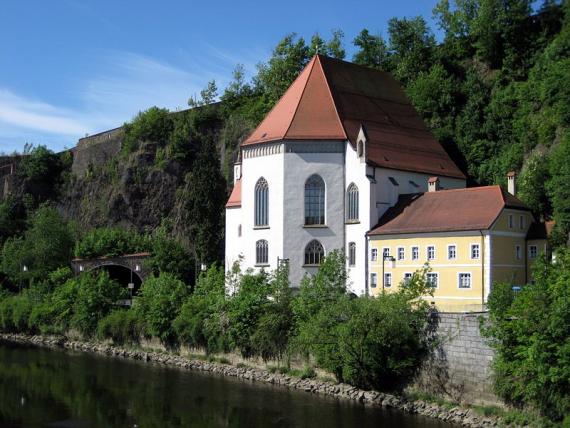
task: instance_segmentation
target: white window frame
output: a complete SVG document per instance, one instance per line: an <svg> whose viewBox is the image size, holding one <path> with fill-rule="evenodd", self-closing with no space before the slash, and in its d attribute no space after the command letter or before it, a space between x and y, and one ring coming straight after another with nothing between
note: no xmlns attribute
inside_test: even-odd
<svg viewBox="0 0 570 428"><path fill-rule="evenodd" d="M428 286L432 287L432 289L438 289L439 287L439 273L437 272L428 272L426 275L426 281L427 279ZM431 285L429 280L430 276L435 276L436 280L436 285L434 286Z"/></svg>
<svg viewBox="0 0 570 428"><path fill-rule="evenodd" d="M377 273L371 273L370 276L370 282L371 288L377 288L377 283L378 285L377 278Z"/></svg>
<svg viewBox="0 0 570 428"><path fill-rule="evenodd" d="M390 247L383 247L382 250L382 258L391 256L390 251Z"/></svg>
<svg viewBox="0 0 570 428"><path fill-rule="evenodd" d="M436 249L435 245L431 244L426 246L426 260L428 261L432 261L436 259ZM429 254L430 250L430 248L433 248L433 257L430 258Z"/></svg>
<svg viewBox="0 0 570 428"><path fill-rule="evenodd" d="M384 288L391 288L392 286L392 273L390 272L386 272L384 273L383 284ZM387 278L389 278L389 281L386 281Z"/></svg>
<svg viewBox="0 0 570 428"><path fill-rule="evenodd" d="M413 246L409 247L411 248L410 255L411 253L411 260L420 260L420 247L418 246ZM417 251L417 255L418 256L414 257L414 249L418 250Z"/></svg>
<svg viewBox="0 0 570 428"><path fill-rule="evenodd" d="M378 249L376 248L372 248L370 258L371 256L371 261L377 261L378 257Z"/></svg>
<svg viewBox="0 0 570 428"><path fill-rule="evenodd" d="M480 260L481 256L481 247L480 243L471 243L470 246L470 259L473 260ZM473 257L473 248L476 247L477 247L477 251L478 255L477 257Z"/></svg>
<svg viewBox="0 0 570 428"><path fill-rule="evenodd" d="M405 260L405 247L401 246L397 247L397 260ZM400 250L402 252L402 256L400 259Z"/></svg>
<svg viewBox="0 0 570 428"><path fill-rule="evenodd" d="M473 276L471 272L458 272L457 275L457 288L461 290L468 290L473 288L473 284L472 279L473 281ZM469 287L461 287L461 276L464 275L469 275Z"/></svg>
<svg viewBox="0 0 570 428"><path fill-rule="evenodd" d="M447 247L447 260L457 260L457 256L458 248L457 244L448 244ZM453 258L450 257L450 250L453 246L454 250L454 254L455 253Z"/></svg>
<svg viewBox="0 0 570 428"><path fill-rule="evenodd" d="M522 259L522 255L521 246L519 245L515 245L515 258L516 260L520 260Z"/></svg>
<svg viewBox="0 0 570 428"><path fill-rule="evenodd" d="M535 260L538 256L538 246L536 245L529 245L529 250L528 255L529 253L529 259ZM534 256L533 253L533 248L534 250Z"/></svg>
<svg viewBox="0 0 570 428"><path fill-rule="evenodd" d="M410 281L413 276L413 273L411 272L404 272L403 277L403 284L405 285L409 284Z"/></svg>

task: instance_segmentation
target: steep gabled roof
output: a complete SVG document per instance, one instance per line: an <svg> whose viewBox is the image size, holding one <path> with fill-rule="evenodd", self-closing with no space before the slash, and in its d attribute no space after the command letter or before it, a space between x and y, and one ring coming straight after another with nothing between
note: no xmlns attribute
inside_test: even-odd
<svg viewBox="0 0 570 428"><path fill-rule="evenodd" d="M241 179L237 179L235 183L230 196L226 204L226 208L242 207L241 206Z"/></svg>
<svg viewBox="0 0 570 428"><path fill-rule="evenodd" d="M430 232L457 231L489 230L504 208L512 208L522 210L529 210L522 202L497 185L462 189L443 190L418 194L401 195L396 205L388 210L380 219L379 224L368 233L368 235L379 235Z"/></svg>
<svg viewBox="0 0 570 428"><path fill-rule="evenodd" d="M366 159L368 163L381 167L429 173L436 175L460 178L466 178L440 144L429 131L397 82L389 73L318 55L313 58L262 122L242 145L246 146L280 140L349 140L355 148L359 129L364 126L368 138L366 145Z"/></svg>

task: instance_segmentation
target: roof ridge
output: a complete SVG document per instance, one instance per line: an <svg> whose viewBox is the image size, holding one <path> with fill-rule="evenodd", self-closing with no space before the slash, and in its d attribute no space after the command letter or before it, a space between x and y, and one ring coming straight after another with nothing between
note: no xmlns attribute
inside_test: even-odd
<svg viewBox="0 0 570 428"><path fill-rule="evenodd" d="M286 137L292 125L295 120L298 110L304 95L310 79L314 70L315 64L318 59L317 55L317 59L312 58L307 65L307 68L311 63L311 67L308 72L308 76L306 80L300 95L298 101L295 106L295 110L291 116L291 119L285 131L283 136ZM287 91L283 94L283 98L284 97ZM272 112L270 111L266 117ZM299 76L303 73L301 72ZM293 85L292 83L290 87Z"/></svg>
<svg viewBox="0 0 570 428"><path fill-rule="evenodd" d="M340 116L337 106L337 101L334 95L326 72L322 62L321 61L321 56L317 53L316 57L324 77L326 86L330 95L333 106L336 116L338 122L344 134L345 139L349 140L348 134L344 125L343 121ZM324 57L327 58L329 57Z"/></svg>
<svg viewBox="0 0 570 428"><path fill-rule="evenodd" d="M461 188L443 189L439 190L435 192L423 192L426 193L436 194L445 192L446 193L456 192L467 191L486 190L490 190L494 188L499 187L500 189L500 185L489 185L485 186L478 186Z"/></svg>

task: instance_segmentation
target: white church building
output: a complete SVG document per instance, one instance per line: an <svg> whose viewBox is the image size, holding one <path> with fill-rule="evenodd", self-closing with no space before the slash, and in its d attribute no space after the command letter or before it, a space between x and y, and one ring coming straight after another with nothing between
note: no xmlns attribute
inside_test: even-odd
<svg viewBox="0 0 570 428"><path fill-rule="evenodd" d="M428 179L437 175L441 188L462 188L466 186L465 176L426 127L399 85L388 73L318 55L309 63L253 133L241 144L240 155L234 169L234 187L226 206L225 265L228 271L236 261L241 260L241 269L275 269L280 260L288 259L292 287L298 286L303 276L315 272L322 258L332 250L344 248L351 291L358 295L367 294L369 289L368 278L369 252L367 234L378 222L387 209L395 205L400 195L428 191Z"/></svg>

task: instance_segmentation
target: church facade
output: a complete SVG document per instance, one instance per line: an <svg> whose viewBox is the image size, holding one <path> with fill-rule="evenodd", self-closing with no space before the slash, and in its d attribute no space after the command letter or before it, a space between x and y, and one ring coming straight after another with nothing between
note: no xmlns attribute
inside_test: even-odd
<svg viewBox="0 0 570 428"><path fill-rule="evenodd" d="M465 188L465 177L436 139L432 136L396 81L388 73L317 55L311 61L258 127L241 146L240 158L234 168L234 188L226 207L226 240L225 265L228 270L236 261L240 261L242 269L275 269L281 260L288 260L292 286L297 286L304 275L314 273L324 255L335 249L345 249L351 291L358 295L369 294L369 232L389 208L395 205L402 194L427 192L429 177L438 176L441 186L447 188Z"/></svg>

